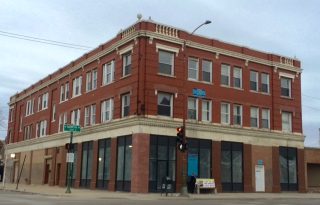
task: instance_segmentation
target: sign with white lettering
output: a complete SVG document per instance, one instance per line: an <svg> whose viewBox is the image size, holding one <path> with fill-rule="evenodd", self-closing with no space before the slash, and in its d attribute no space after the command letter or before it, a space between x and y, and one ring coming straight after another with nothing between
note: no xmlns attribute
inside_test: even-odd
<svg viewBox="0 0 320 205"><path fill-rule="evenodd" d="M194 88L192 94L193 92L193 96L198 97L206 97L206 91L203 89Z"/></svg>
<svg viewBox="0 0 320 205"><path fill-rule="evenodd" d="M66 162L69 163L73 163L74 161L74 153L67 153L66 158Z"/></svg>

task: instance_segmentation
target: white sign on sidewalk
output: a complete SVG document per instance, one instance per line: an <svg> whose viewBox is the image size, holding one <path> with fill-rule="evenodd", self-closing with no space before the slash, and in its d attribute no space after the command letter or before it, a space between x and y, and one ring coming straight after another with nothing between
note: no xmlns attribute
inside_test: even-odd
<svg viewBox="0 0 320 205"><path fill-rule="evenodd" d="M67 162L73 163L74 161L74 153L67 153L66 158L66 162L69 163Z"/></svg>

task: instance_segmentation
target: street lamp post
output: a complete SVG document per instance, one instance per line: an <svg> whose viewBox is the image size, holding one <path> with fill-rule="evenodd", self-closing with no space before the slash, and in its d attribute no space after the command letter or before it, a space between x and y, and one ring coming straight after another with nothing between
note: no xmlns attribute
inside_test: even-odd
<svg viewBox="0 0 320 205"><path fill-rule="evenodd" d="M187 64L186 49L188 38L190 36L194 34L199 28L203 26L211 23L211 21L209 20L207 20L201 24L193 30L191 34L184 40L183 50L184 52L184 71L183 88L186 89L185 82L187 79L187 69L188 71ZM185 167L186 162L186 158L187 152L182 154L182 186L180 191L180 195L183 196L188 196L188 194L186 182L186 170L184 170L188 167ZM184 135L186 138L186 125L187 109L188 97L186 94L186 90L184 90L183 95L184 100L183 107L184 107L183 112L183 121ZM187 151L187 146L186 149Z"/></svg>

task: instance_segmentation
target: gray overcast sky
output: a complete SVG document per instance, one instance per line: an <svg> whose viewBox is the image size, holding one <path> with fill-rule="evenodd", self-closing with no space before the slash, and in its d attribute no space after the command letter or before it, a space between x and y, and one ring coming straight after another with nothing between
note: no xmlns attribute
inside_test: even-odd
<svg viewBox="0 0 320 205"><path fill-rule="evenodd" d="M292 57L296 56L302 61L303 75L302 73L303 123L304 133L306 137L305 146L319 146L320 110L320 98L318 87L320 76L319 50L320 42L320 1L312 0L226 0L222 1L214 0L164 0L160 1L146 0L99 0L82 1L70 0L57 0L53 1L35 0L0 0L0 31L77 44L95 47L115 36L119 30L135 23L137 13L141 13L146 20L150 15L153 20L180 28L191 32L195 27L207 19L212 20L213 23L197 31L198 34L260 50ZM8 37L0 35L0 107L3 111L7 121L7 103L11 95L27 87L85 53L87 51L42 44ZM6 134L5 128L0 128L0 138L4 138Z"/></svg>

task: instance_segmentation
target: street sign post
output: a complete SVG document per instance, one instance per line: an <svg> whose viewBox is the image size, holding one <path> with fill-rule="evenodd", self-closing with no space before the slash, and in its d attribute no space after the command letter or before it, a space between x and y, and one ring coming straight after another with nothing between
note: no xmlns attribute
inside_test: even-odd
<svg viewBox="0 0 320 205"><path fill-rule="evenodd" d="M79 125L75 125L65 124L64 127L64 131L69 132L70 132L70 142L68 148L68 152L66 158L68 165L68 175L67 188L66 193L71 193L71 188L72 172L72 164L74 161L74 155L72 146L73 132L80 132L80 130L81 130Z"/></svg>

